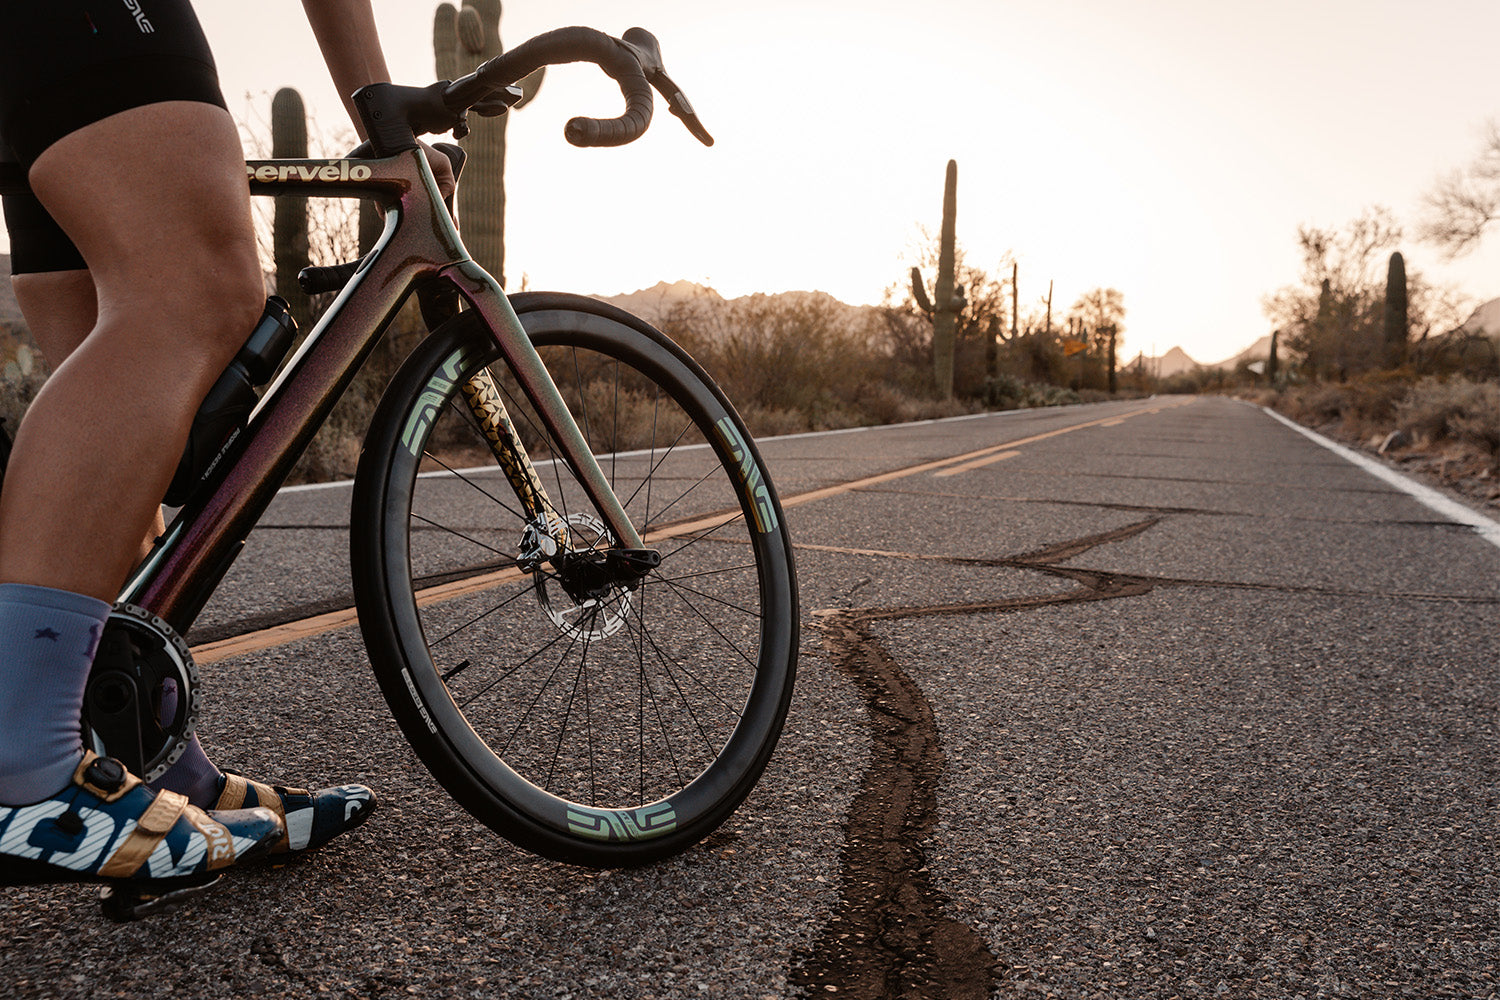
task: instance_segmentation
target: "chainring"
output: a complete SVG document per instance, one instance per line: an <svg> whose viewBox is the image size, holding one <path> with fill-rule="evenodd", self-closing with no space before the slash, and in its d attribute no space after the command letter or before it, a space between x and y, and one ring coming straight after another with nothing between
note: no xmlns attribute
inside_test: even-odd
<svg viewBox="0 0 1500 1000"><path fill-rule="evenodd" d="M139 760L139 777L148 782L158 779L182 756L195 731L201 700L198 671L185 641L161 618L142 608L121 602L115 605L105 625L85 693L83 724L84 745L102 755L119 758L128 764Z"/></svg>

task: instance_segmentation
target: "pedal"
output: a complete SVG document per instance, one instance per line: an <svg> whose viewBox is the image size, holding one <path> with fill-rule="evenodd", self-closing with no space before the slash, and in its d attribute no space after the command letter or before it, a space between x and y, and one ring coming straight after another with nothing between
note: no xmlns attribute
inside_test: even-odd
<svg viewBox="0 0 1500 1000"><path fill-rule="evenodd" d="M223 875L215 875L204 883L179 887L165 891L153 892L145 885L139 887L125 883L104 886L100 891L101 907L105 916L115 922L124 923L174 910L188 901L212 890L223 880Z"/></svg>

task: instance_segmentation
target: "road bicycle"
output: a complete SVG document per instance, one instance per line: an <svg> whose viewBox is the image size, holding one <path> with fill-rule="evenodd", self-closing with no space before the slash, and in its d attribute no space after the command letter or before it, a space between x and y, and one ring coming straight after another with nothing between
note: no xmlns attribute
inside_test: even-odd
<svg viewBox="0 0 1500 1000"><path fill-rule="evenodd" d="M638 28L617 39L588 28L565 28L533 38L458 80L420 88L375 84L354 95L370 140L344 160L251 160L245 168L254 194L372 199L384 212L384 232L360 261L303 272L304 288L337 296L272 382L291 333L282 311L273 307L203 408L173 487L182 508L124 587L88 686L85 739L153 778L180 756L201 708L201 688L184 635L318 428L413 292L429 329L390 381L368 429L354 482L349 543L358 619L372 666L402 732L440 784L475 816L514 843L556 860L595 867L637 865L678 853L706 837L741 804L767 765L789 708L798 650L798 606L793 554L781 506L753 440L725 394L678 345L637 317L587 297L556 293L506 294L468 255L416 136L467 130L467 112L497 115L521 97L513 84L544 64L593 62L619 83L627 110L617 120L571 119L564 134L575 145L618 145L636 139L651 121L653 86L700 141L713 142L663 67L656 38ZM242 394L245 382L269 385L257 401Z"/></svg>

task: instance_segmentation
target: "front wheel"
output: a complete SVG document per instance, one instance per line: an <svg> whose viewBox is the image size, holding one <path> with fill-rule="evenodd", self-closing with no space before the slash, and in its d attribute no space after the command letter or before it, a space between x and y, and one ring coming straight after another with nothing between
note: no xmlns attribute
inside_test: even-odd
<svg viewBox="0 0 1500 1000"><path fill-rule="evenodd" d="M480 369L489 368L555 509L582 553L606 551L615 541L498 357L492 336L472 312L443 325L403 365L377 410L359 467L354 496L352 555L360 621L376 675L402 729L435 777L467 809L511 841L556 860L599 867L642 864L680 852L716 829L748 795L770 758L790 702L797 653L798 613L792 551L779 503L745 427L711 379L669 339L635 317L587 298L521 293L513 305L637 531L661 563L636 582L581 585L561 559L539 561L525 511L459 391Z"/></svg>

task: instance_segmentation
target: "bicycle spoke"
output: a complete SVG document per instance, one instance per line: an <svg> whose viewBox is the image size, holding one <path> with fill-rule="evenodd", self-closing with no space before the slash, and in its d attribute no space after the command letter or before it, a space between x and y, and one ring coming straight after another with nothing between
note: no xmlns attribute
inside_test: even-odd
<svg viewBox="0 0 1500 1000"><path fill-rule="evenodd" d="M673 453L681 442L695 428L691 422L686 423L678 433L670 445L666 445L660 460L655 457L656 439L656 420L659 401L653 411L653 424L651 458L648 464L648 470L640 483L629 497L622 501L622 506L628 507L643 488L649 488L656 480L656 474L662 465ZM693 487L689 488L689 492L715 473L712 469ZM643 521L642 530L646 529L653 521L649 517ZM662 512L658 511L657 519Z"/></svg>
<svg viewBox="0 0 1500 1000"><path fill-rule="evenodd" d="M669 576L660 572L660 567L650 575L665 581L673 581L677 582L725 575L738 572L753 571L757 568L754 562Z"/></svg>
<svg viewBox="0 0 1500 1000"><path fill-rule="evenodd" d="M492 607L453 629L437 639L429 642L429 647L438 647L454 636L476 625L485 618L499 611L503 610L522 598L531 595L535 590L535 583L521 590L506 600Z"/></svg>
<svg viewBox="0 0 1500 1000"><path fill-rule="evenodd" d="M749 664L754 665L754 658L745 652L738 643L726 636L712 620L702 613L694 603L683 598L676 588L668 584L668 589L711 631L722 641L724 645L730 648ZM758 620L760 615L753 616Z"/></svg>
<svg viewBox="0 0 1500 1000"><path fill-rule="evenodd" d="M673 669L674 661L670 656L662 651L654 636L647 632L646 638L656 656L657 662L662 666L664 674L682 702L703 740L705 747L712 750L713 744L695 710L677 680ZM678 669L684 669L677 663Z"/></svg>
<svg viewBox="0 0 1500 1000"><path fill-rule="evenodd" d="M751 618L758 620L761 616L759 612L713 594L682 585L679 578L671 578L653 573L652 578L671 588L676 594L688 593L736 611Z"/></svg>
<svg viewBox="0 0 1500 1000"><path fill-rule="evenodd" d="M557 761L566 738L567 731L578 689L579 677L584 674L587 662L588 644L584 639L584 646L570 691L568 703L557 742L549 768L547 781L544 787L550 791L555 774Z"/></svg>
<svg viewBox="0 0 1500 1000"><path fill-rule="evenodd" d="M434 521L414 511L411 517L433 528L462 539L478 547L494 553L507 559L514 559L511 555L448 526Z"/></svg>
<svg viewBox="0 0 1500 1000"><path fill-rule="evenodd" d="M662 554L663 563L680 553L691 548L702 541L726 542L732 544L743 544L741 539L726 539L713 537L721 530L733 524L743 523L744 517L743 512L738 512L733 516L707 530L696 532L683 536L673 536L673 538L687 538L685 542L670 552Z"/></svg>
<svg viewBox="0 0 1500 1000"><path fill-rule="evenodd" d="M424 449L423 456L442 467L454 478L468 485L498 506L515 516L521 516L517 508L511 507L507 501L496 496L434 454ZM460 411L467 415L469 421L473 424L473 415L466 409ZM493 470L498 473L502 472L498 465ZM454 409L458 409L457 405L449 403Z"/></svg>
<svg viewBox="0 0 1500 1000"><path fill-rule="evenodd" d="M469 697L460 704L460 708L467 708L525 667L537 659L566 637L560 633L558 637L546 644L524 659L520 661L487 686Z"/></svg>
<svg viewBox="0 0 1500 1000"><path fill-rule="evenodd" d="M716 690L707 683L695 672L688 668L682 662L673 660L669 655L661 651L653 635L647 630L643 629L642 634L644 641L651 644L658 658L666 656L677 669L705 691L710 698L719 702L730 716L738 719L741 714L741 709L723 698ZM670 665L668 671L670 675Z"/></svg>
<svg viewBox="0 0 1500 1000"><path fill-rule="evenodd" d="M383 488L364 492L364 520L388 525L398 515L405 533L371 534L376 584L365 586L360 612L398 640L399 658L376 664L384 690L409 737L440 780L490 824L547 855L591 864L638 863L673 854L721 822L755 782L785 715L794 658L796 611L788 545L779 525L766 532L749 526L741 467L720 445L725 419L745 434L711 382L659 333L629 325L611 310L549 295L512 300L605 483L660 562L641 579L626 579L609 549L619 544L580 477L503 361L490 363L494 382L557 516L568 523L562 553L528 540L537 519L524 487L466 466L469 456L488 450L483 418L467 410L457 392L482 367L465 359L492 334L471 310L450 329L424 341L425 381L406 380L401 411L382 416ZM600 309L574 326L570 316Z"/></svg>

